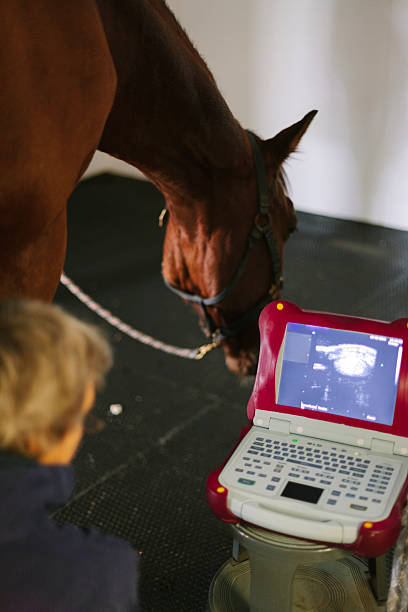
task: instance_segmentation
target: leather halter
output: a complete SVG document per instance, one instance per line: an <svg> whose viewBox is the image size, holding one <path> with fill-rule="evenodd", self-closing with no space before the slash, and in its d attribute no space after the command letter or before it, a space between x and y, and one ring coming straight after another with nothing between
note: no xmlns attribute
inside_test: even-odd
<svg viewBox="0 0 408 612"><path fill-rule="evenodd" d="M231 336L238 335L252 319L256 318L263 307L277 297L283 285L283 279L280 258L269 216L270 203L266 169L261 152L254 136L250 131L246 130L247 135L251 145L256 175L257 191L257 203L258 211L248 238L246 250L239 266L228 285L220 292L214 296L206 298L185 292L172 285L163 277L165 285L174 293L188 302L200 304L207 324L206 334L216 346L223 340ZM245 267L250 251L262 237L266 242L270 253L273 270L274 282L267 294L258 301L256 305L239 318L234 320L225 327L217 327L207 308L220 303L230 292L235 286Z"/></svg>

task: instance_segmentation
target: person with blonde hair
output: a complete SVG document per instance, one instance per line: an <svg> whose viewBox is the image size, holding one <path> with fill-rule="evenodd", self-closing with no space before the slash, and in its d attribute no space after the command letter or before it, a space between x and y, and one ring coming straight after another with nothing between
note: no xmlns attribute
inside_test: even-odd
<svg viewBox="0 0 408 612"><path fill-rule="evenodd" d="M34 301L13 300L0 303L0 611L5 612L131 612L138 610L137 595L138 556L129 544L117 538L67 525L59 528L48 515L47 509L67 500L73 488L73 470L70 463L82 438L86 418L94 404L95 390L100 388L112 363L110 346L98 330L68 314L58 307Z"/></svg>

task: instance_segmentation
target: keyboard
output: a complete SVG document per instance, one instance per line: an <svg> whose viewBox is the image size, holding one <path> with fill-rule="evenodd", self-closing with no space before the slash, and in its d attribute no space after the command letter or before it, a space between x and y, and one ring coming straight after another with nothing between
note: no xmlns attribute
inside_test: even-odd
<svg viewBox="0 0 408 612"><path fill-rule="evenodd" d="M392 498L393 504L401 486L400 479L401 463L396 459L364 449L301 436L261 433L261 428L253 428L242 442L220 474L220 482L227 487L233 487L247 493L251 492L264 498L265 502L284 498L316 505L319 509L366 518L374 519L383 515Z"/></svg>

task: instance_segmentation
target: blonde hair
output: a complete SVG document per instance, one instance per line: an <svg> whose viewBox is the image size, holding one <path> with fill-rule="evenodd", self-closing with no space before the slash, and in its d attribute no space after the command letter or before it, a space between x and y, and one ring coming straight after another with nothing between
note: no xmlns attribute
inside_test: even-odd
<svg viewBox="0 0 408 612"><path fill-rule="evenodd" d="M103 384L105 375L112 363L111 349L97 328L81 321L63 311L60 307L30 300L0 301L0 449L26 454L28 440L34 439L40 453L44 452L61 439L66 432L83 418L81 408L86 386L93 381L98 388Z"/></svg>

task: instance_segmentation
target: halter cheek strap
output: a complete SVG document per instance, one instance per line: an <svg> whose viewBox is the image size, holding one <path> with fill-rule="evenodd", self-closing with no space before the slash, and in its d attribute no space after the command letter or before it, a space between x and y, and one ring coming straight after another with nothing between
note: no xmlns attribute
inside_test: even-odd
<svg viewBox="0 0 408 612"><path fill-rule="evenodd" d="M263 237L265 240L269 249L273 270L274 281L280 290L283 286L283 280L280 256L278 250L274 233L270 222L269 213L270 206L268 182L266 170L262 155L253 133L247 130L246 132L250 142L253 154L256 173L258 208L259 212L255 218L254 225L249 237L256 241Z"/></svg>
<svg viewBox="0 0 408 612"><path fill-rule="evenodd" d="M225 338L239 334L259 313L262 308L273 299L277 297L283 285L280 257L269 215L270 202L266 169L259 146L252 132L246 131L252 150L256 175L257 191L257 205L258 211L248 238L247 246L242 260L228 285L220 292L214 296L206 298L183 291L172 285L163 277L165 285L174 293L186 301L200 305L207 325L207 335L212 338L213 344L218 344ZM274 282L268 293L259 300L255 306L243 315L226 326L221 328L216 325L207 308L220 303L233 289L244 270L250 251L263 237L269 249L273 270Z"/></svg>

